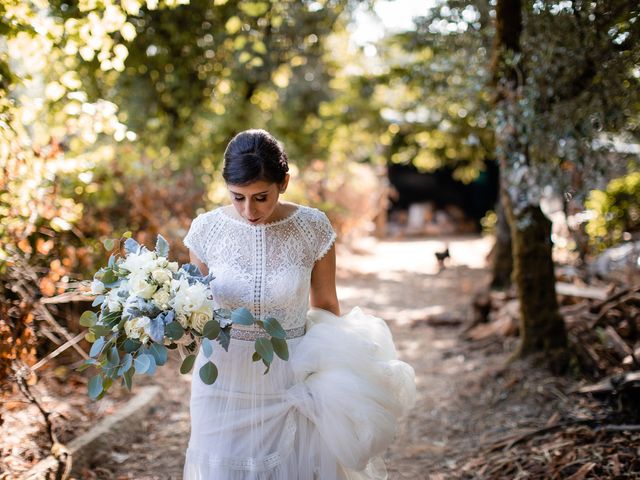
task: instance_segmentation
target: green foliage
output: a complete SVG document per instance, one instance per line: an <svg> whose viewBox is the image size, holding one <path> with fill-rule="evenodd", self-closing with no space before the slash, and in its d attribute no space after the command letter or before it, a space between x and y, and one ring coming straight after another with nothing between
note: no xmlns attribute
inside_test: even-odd
<svg viewBox="0 0 640 480"><path fill-rule="evenodd" d="M592 212L592 216L587 223L586 230L592 243L600 250L618 243L622 240L631 238L631 236L640 232L640 172L633 172L625 176L610 181L604 190L595 190L591 191L584 205Z"/></svg>

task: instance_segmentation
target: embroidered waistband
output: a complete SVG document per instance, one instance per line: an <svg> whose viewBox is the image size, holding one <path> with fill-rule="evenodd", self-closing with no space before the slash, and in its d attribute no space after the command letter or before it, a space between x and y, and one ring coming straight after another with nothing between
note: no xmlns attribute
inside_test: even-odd
<svg viewBox="0 0 640 480"><path fill-rule="evenodd" d="M259 329L249 329L231 328L231 338L241 340L250 341L254 341L260 337L264 337L268 336L263 330ZM285 330L286 338L289 339L297 338L303 336L305 333L305 325L302 326Z"/></svg>

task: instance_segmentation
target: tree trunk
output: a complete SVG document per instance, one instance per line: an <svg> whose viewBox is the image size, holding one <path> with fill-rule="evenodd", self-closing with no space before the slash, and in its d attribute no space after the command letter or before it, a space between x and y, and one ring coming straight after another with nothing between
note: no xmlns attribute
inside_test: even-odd
<svg viewBox="0 0 640 480"><path fill-rule="evenodd" d="M539 205L540 188L531 169L523 114L520 103L520 98L524 75L520 68L520 38L522 31L522 0L498 0L496 8L496 37L493 68L496 85L496 108L497 114L496 143L501 175L502 199L511 228L513 260L513 280L516 286L520 303L520 328L521 342L518 354L523 356L538 352L546 353L551 366L560 369L565 367L567 338L564 322L560 314L555 289L555 278L552 258L551 223L543 214ZM504 62L509 57L511 62Z"/></svg>
<svg viewBox="0 0 640 480"><path fill-rule="evenodd" d="M491 290L508 290L512 283L511 279L513 268L513 259L510 227L503 204L502 193L498 199L496 210L497 220L495 230L496 238L496 242L493 248L492 269L492 280L490 286Z"/></svg>

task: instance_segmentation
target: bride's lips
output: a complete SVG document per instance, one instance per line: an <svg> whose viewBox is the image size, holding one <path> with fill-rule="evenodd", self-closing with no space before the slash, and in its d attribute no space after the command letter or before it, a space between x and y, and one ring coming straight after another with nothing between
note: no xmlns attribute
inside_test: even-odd
<svg viewBox="0 0 640 480"><path fill-rule="evenodd" d="M255 219L246 219L251 223L256 223L261 219L259 218Z"/></svg>

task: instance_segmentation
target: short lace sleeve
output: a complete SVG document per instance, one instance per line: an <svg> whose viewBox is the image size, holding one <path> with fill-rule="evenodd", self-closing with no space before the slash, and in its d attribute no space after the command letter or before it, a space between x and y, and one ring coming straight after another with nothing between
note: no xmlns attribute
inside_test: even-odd
<svg viewBox="0 0 640 480"><path fill-rule="evenodd" d="M183 240L184 245L196 255L200 261L206 264L207 262L207 256L206 252L208 244L208 241L211 237L212 220L213 212L209 212L198 215L192 222L190 228Z"/></svg>
<svg viewBox="0 0 640 480"><path fill-rule="evenodd" d="M314 233L314 241L315 261L317 261L326 255L336 240L336 234L330 222L325 213L317 209L313 209L313 214L309 216L309 220L312 230Z"/></svg>

